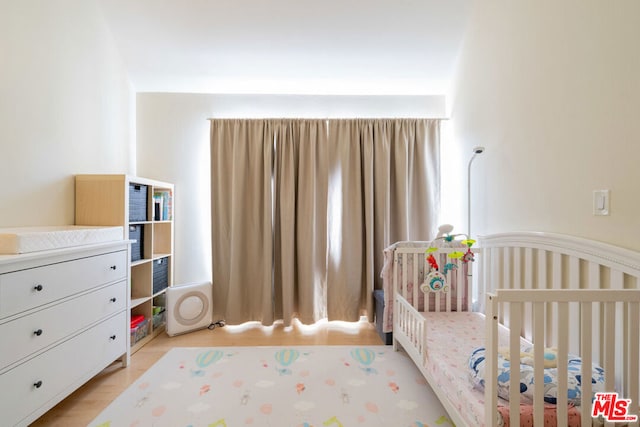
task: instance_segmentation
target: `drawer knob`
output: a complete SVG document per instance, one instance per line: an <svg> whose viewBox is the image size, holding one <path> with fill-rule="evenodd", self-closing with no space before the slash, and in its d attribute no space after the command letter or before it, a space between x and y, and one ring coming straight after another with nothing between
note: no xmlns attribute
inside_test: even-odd
<svg viewBox="0 0 640 427"><path fill-rule="evenodd" d="M110 302L115 302L118 300L114 297L112 297L111 299L110 297Z"/></svg>
<svg viewBox="0 0 640 427"><path fill-rule="evenodd" d="M112 335L108 338L111 340L115 340L116 339L116 335Z"/></svg>
<svg viewBox="0 0 640 427"><path fill-rule="evenodd" d="M42 329L37 329L39 330L34 331L34 335L38 336L42 335L43 331Z"/></svg>
<svg viewBox="0 0 640 427"><path fill-rule="evenodd" d="M35 285L33 289L38 292L42 291L43 290L43 286L40 284L36 284L38 285Z"/></svg>
<svg viewBox="0 0 640 427"><path fill-rule="evenodd" d="M117 266L116 265L112 265L110 268L110 269L115 270L117 269Z"/></svg>
<svg viewBox="0 0 640 427"><path fill-rule="evenodd" d="M43 382L40 380L36 382L32 385L36 388L40 388L42 386Z"/></svg>

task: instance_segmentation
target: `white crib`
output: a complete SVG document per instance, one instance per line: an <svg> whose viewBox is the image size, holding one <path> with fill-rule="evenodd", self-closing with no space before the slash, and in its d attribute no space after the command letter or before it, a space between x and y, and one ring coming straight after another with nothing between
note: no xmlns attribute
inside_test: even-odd
<svg viewBox="0 0 640 427"><path fill-rule="evenodd" d="M411 357L432 387L457 425L499 425L508 420L511 425L520 425L515 416L530 417L535 425L543 425L543 418L550 417L559 425L587 425L603 423L602 417L592 419L592 389L589 381L583 383L580 405L574 408L567 403L567 359L569 354L581 356L583 375L591 376L591 363L604 367L606 391L614 391L631 402L627 415L631 418L639 415L639 354L640 292L638 282L640 275L640 254L606 244L563 235L539 233L506 233L479 238L475 262L465 265L455 261L459 267L448 273L448 282L452 284L450 292L425 295L419 288L429 268L425 260L426 245L395 246L391 276L393 281L393 337L395 347L401 346ZM533 342L534 383L542 385L544 374L544 347L555 347L558 355L557 405L544 404L543 387L535 387L532 402L521 405L519 384L520 349L523 342ZM472 387L467 366L468 355L458 353L477 336L479 344L486 346L485 391ZM504 347L512 354L508 401L498 397L497 364L499 349ZM448 249L437 252L440 260L445 260ZM456 324L464 329L446 334L441 329L456 331ZM469 338L459 338L478 328ZM631 420L628 425L639 425Z"/></svg>

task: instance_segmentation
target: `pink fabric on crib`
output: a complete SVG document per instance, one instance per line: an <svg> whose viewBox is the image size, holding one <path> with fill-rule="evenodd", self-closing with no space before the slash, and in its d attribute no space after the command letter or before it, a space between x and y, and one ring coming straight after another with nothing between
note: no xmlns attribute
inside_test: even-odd
<svg viewBox="0 0 640 427"><path fill-rule="evenodd" d="M393 251L395 244L383 250L384 257L383 268L381 272L381 277L383 280L384 300L383 321L382 327L383 333L391 332L393 327L393 319L392 315L393 311L393 259L394 255Z"/></svg>
<svg viewBox="0 0 640 427"><path fill-rule="evenodd" d="M427 320L427 353L428 361L426 365L429 372L435 380L436 384L432 384L433 388L437 387L456 408L462 415L468 425L479 426L484 425L484 392L473 388L469 378L468 359L473 349L484 345L484 314L472 312L448 313L443 312L424 313Z"/></svg>
<svg viewBox="0 0 640 427"><path fill-rule="evenodd" d="M398 278L398 282L401 287L400 292L406 296L407 301L419 311L424 311L425 307L425 299L428 300L428 305L429 311L434 311L436 307L435 294L430 294L426 295L420 290L417 291L417 301L413 302L414 296L414 287L422 285L424 278L424 269L421 264L418 269L418 277L413 277L413 257L403 253L402 259L406 259L407 265L407 290L402 288L403 277L401 265L394 266L394 253L397 248L426 248L430 246L431 242L397 242L383 250L384 259L383 266L380 276L383 280L384 300L385 305L383 312L382 333L392 332L393 327L394 277L394 273ZM452 302L452 310L456 312L457 294L458 290L457 278L454 274L450 284L450 290ZM465 282L462 297L462 309L468 311L467 290ZM441 297L440 306L440 310L445 310L445 299ZM446 258L443 254L439 261L442 265L446 262ZM420 261L424 262L424 257L420 257ZM463 264L466 270L468 264Z"/></svg>
<svg viewBox="0 0 640 427"><path fill-rule="evenodd" d="M519 426L524 427L528 427L533 426L533 405L521 404L520 407L520 421ZM545 405L544 412L544 427L553 427L557 426L557 415L555 405ZM581 422L580 411L574 406L570 406L568 409L568 427L581 427ZM502 427L511 427L509 406L501 406L498 409L503 419L504 423Z"/></svg>

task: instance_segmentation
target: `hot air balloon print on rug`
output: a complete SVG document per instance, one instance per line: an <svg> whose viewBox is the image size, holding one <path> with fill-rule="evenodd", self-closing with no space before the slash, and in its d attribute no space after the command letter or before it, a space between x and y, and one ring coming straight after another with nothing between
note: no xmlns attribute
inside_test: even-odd
<svg viewBox="0 0 640 427"><path fill-rule="evenodd" d="M205 369L209 366L217 362L224 356L224 352L219 350L209 350L202 352L198 353L195 359L195 362L197 369L191 369L191 375L197 377L202 377L205 373Z"/></svg>
<svg viewBox="0 0 640 427"><path fill-rule="evenodd" d="M224 356L224 352L217 350L209 350L199 353L196 357L196 365L200 368L204 369L210 365L215 363L220 360Z"/></svg>
<svg viewBox="0 0 640 427"><path fill-rule="evenodd" d="M353 348L350 353L353 359L359 363L361 369L368 374L377 374L377 370L371 366L375 360L375 353L373 350L366 348Z"/></svg>
<svg viewBox="0 0 640 427"><path fill-rule="evenodd" d="M275 360L280 366L276 366L276 370L278 371L280 375L291 375L292 373L291 369L288 368L299 358L300 354L299 350L286 348L275 353Z"/></svg>

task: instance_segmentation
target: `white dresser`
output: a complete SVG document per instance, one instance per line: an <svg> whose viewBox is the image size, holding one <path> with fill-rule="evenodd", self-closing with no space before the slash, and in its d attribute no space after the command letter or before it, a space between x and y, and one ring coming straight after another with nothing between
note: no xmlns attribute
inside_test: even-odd
<svg viewBox="0 0 640 427"><path fill-rule="evenodd" d="M24 254L0 256L0 412L3 425L28 425L118 358L125 367L129 362L129 322L128 317L129 241L117 241Z"/></svg>

